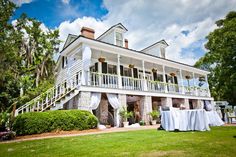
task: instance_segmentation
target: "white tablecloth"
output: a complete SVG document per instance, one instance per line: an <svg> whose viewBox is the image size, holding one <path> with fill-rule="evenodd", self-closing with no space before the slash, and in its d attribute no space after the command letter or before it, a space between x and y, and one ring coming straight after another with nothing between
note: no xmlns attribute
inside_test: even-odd
<svg viewBox="0 0 236 157"><path fill-rule="evenodd" d="M209 123L210 126L220 126L224 124L224 123L217 112L215 111L206 111L207 116Z"/></svg>
<svg viewBox="0 0 236 157"><path fill-rule="evenodd" d="M173 131L176 129L182 131L190 131L194 130L203 131L210 130L209 125L209 120L205 110L201 109L197 109L199 110L178 110L162 111L161 116L161 124L164 129L168 131Z"/></svg>

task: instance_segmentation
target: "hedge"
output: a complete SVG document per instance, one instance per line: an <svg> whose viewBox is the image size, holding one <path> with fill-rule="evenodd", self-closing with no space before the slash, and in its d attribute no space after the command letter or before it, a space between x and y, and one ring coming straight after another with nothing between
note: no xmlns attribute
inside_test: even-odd
<svg viewBox="0 0 236 157"><path fill-rule="evenodd" d="M31 112L22 114L17 116L14 121L13 125L13 129L16 133L18 135L26 135L43 133L58 130L62 130L66 131L71 130L83 130L95 128L97 127L98 120L97 119L94 115L87 111L77 110L56 110L58 111L38 112Z"/></svg>

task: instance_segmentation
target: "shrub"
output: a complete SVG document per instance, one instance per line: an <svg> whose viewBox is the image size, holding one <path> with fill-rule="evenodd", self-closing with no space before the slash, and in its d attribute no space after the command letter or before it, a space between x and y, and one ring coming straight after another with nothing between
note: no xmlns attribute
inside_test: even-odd
<svg viewBox="0 0 236 157"><path fill-rule="evenodd" d="M89 112L88 111L76 110L56 110L58 111L38 112L31 112L20 115L17 116L13 124L13 130L17 132L15 133L18 135L24 135L35 134L53 131L56 130L65 130L63 131L72 130L82 130L96 128L97 126L98 121L96 117Z"/></svg>

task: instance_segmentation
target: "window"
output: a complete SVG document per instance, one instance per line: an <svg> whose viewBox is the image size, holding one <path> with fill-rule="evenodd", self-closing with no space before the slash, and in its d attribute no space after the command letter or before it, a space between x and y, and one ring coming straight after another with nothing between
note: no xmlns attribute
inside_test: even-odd
<svg viewBox="0 0 236 157"><path fill-rule="evenodd" d="M91 66L90 68L90 72L96 72L95 66Z"/></svg>
<svg viewBox="0 0 236 157"><path fill-rule="evenodd" d="M108 64L108 73L111 74L117 74L117 67L114 65L112 65Z"/></svg>
<svg viewBox="0 0 236 157"><path fill-rule="evenodd" d="M116 45L121 46L123 46L123 38L121 33L117 32L116 33Z"/></svg>
<svg viewBox="0 0 236 157"><path fill-rule="evenodd" d="M65 68L67 66L68 60L67 62L67 57L64 57L63 55L62 60L62 68Z"/></svg>
<svg viewBox="0 0 236 157"><path fill-rule="evenodd" d="M130 68L124 68L124 76L132 77L132 73Z"/></svg>

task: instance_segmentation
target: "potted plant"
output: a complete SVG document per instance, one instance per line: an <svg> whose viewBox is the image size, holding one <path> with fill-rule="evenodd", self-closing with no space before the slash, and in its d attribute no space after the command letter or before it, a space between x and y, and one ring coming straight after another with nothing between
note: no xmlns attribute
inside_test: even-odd
<svg viewBox="0 0 236 157"><path fill-rule="evenodd" d="M159 116L160 115L159 111L153 110L155 111L153 111L148 114L152 117L151 124L154 125L155 125L157 121L157 119Z"/></svg>
<svg viewBox="0 0 236 157"><path fill-rule="evenodd" d="M123 122L123 126L126 127L127 127L129 123L127 119L133 116L133 112L128 112L126 108L124 107L123 107L119 114L120 114L121 118L122 116Z"/></svg>

